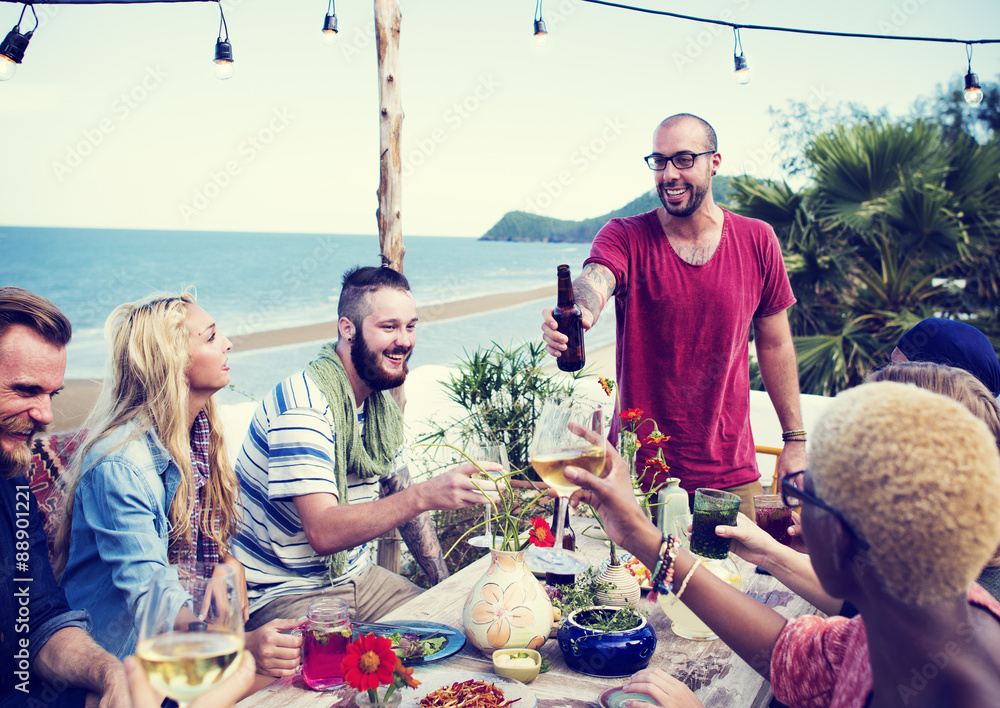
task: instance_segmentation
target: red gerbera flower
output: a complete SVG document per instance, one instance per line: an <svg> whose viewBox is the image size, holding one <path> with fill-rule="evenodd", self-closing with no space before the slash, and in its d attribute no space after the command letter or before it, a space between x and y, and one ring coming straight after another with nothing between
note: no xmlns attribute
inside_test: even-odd
<svg viewBox="0 0 1000 708"><path fill-rule="evenodd" d="M625 421L632 422L639 420L643 417L644 413L642 409L634 408L630 408L620 413L620 418Z"/></svg>
<svg viewBox="0 0 1000 708"><path fill-rule="evenodd" d="M654 475L659 474L667 474L670 468L666 463L662 456L662 449L657 451L657 456L647 461L644 468L644 471L653 471Z"/></svg>
<svg viewBox="0 0 1000 708"><path fill-rule="evenodd" d="M550 525L544 518L539 517L535 517L531 519L533 527L529 532L529 539L531 544L540 547L553 547L555 542L554 536L552 535Z"/></svg>
<svg viewBox="0 0 1000 708"><path fill-rule="evenodd" d="M342 663L342 669L346 682L358 691L375 690L380 684L388 685L394 683L397 655L393 652L390 639L372 634L361 635L347 646L347 653Z"/></svg>

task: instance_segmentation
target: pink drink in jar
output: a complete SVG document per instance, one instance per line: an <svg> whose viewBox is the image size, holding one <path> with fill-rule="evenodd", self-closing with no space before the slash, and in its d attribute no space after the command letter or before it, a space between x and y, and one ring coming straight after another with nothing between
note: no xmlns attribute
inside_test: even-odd
<svg viewBox="0 0 1000 708"><path fill-rule="evenodd" d="M346 601L330 598L320 598L310 602L306 623L302 629L304 641L303 650L302 676L305 682L311 689L321 691L332 690L344 684L342 662L346 655L346 649L352 637L352 629Z"/></svg>

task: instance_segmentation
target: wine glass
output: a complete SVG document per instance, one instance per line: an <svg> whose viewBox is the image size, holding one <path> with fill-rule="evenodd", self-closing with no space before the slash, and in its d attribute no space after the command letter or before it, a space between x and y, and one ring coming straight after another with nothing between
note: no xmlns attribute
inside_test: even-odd
<svg viewBox="0 0 1000 708"><path fill-rule="evenodd" d="M509 472L510 467L506 445L499 443L484 443L479 445L470 447L465 451L469 458L477 462L493 462L501 467L497 470L482 470L482 474L495 482ZM492 548L494 544L494 536L491 521L493 504L488 500L485 506L485 512L484 531L482 535L468 539L469 544L477 547Z"/></svg>
<svg viewBox="0 0 1000 708"><path fill-rule="evenodd" d="M184 562L161 568L155 572L139 618L138 639L135 653L154 690L164 694L184 705L234 673L240 662L244 648L244 627L234 571L230 566L191 562Z"/></svg>
<svg viewBox="0 0 1000 708"><path fill-rule="evenodd" d="M544 402L536 423L535 434L530 447L530 458L532 466L544 482L557 493L555 540L553 548L539 548L534 555L545 566L536 569L567 575L579 573L589 567L589 562L562 548L566 510L569 497L580 487L568 481L563 474L567 464L583 469L600 477L605 467L605 454L603 426L603 409L600 403L584 398L572 397L562 399L548 399ZM569 423L575 423L591 434L588 439L569 431Z"/></svg>

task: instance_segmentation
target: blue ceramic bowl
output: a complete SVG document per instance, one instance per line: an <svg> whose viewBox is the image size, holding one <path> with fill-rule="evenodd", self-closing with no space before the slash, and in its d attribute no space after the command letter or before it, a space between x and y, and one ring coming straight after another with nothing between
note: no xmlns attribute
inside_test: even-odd
<svg viewBox="0 0 1000 708"><path fill-rule="evenodd" d="M622 677L631 675L647 666L658 644L655 632L648 624L645 618L640 616L641 623L635 628L620 632L605 633L581 626L580 621L585 623L589 613L602 612L614 612L620 608L603 606L576 610L565 619L556 637L566 663L571 669L585 674L603 677Z"/></svg>

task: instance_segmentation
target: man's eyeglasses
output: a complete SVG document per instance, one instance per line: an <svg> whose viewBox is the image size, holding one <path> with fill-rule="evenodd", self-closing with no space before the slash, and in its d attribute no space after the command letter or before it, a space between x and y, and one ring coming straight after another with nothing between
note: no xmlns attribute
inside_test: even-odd
<svg viewBox="0 0 1000 708"><path fill-rule="evenodd" d="M657 153L650 154L644 158L649 168L655 171L662 171L666 169L668 163L673 163L676 168L682 170L691 168L698 156L709 154L714 154L715 150L711 150L698 153L679 153L672 156L667 156Z"/></svg>
<svg viewBox="0 0 1000 708"><path fill-rule="evenodd" d="M810 503L830 513L840 520L861 548L865 550L870 549L870 545L853 527L841 513L821 500L816 496L808 492L792 480L801 480L806 471L800 471L788 475L781 481L781 492L782 500L786 507L793 509L800 508L803 502Z"/></svg>

